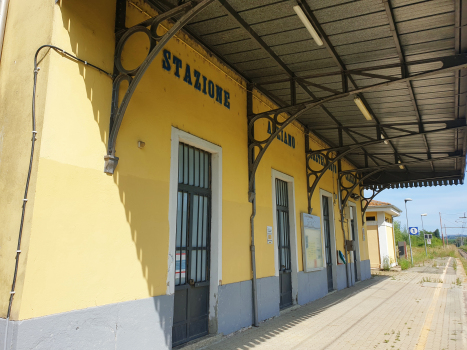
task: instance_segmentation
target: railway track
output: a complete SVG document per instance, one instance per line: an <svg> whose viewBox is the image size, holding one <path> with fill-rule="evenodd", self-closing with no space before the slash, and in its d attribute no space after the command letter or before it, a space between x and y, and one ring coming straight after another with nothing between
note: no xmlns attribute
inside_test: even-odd
<svg viewBox="0 0 467 350"><path fill-rule="evenodd" d="M462 249L458 248L459 253L463 258L467 259L467 252Z"/></svg>

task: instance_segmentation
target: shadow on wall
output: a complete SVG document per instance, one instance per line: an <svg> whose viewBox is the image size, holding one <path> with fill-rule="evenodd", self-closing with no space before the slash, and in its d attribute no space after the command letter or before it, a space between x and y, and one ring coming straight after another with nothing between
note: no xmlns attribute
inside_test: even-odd
<svg viewBox="0 0 467 350"><path fill-rule="evenodd" d="M165 283L167 276L167 265L161 266L161 261L167 262L167 250L169 237L168 210L168 202L161 203L161 198L168 198L168 182L134 176L131 168L120 165L112 178L119 190L120 200L124 207L127 221L131 229L131 235L134 245L135 253L141 265L141 272L146 281L149 295L161 295L165 293ZM63 26L67 30L73 54L109 71L109 59L113 64L114 40L104 43L101 38L106 36L114 38L114 13L108 13L109 9L115 10L115 0L110 0L95 2L90 0L78 1L64 0L60 2ZM108 78L101 74L81 64L76 64L77 68L84 81L87 95L91 105L95 121L98 125L102 143L107 147L109 129L111 94ZM172 315L160 311L165 307L160 305L160 300L154 298L154 307L159 319L160 328L163 332L167 347L171 342L171 333ZM114 259L118 262L120 257L110 254L106 254L106 259ZM104 57L102 52L112 53L112 57ZM104 154L98 154L102 159L102 171L104 167ZM159 155L170 162L170 155ZM105 234L112 235L117 234L109 229ZM161 281L164 281L164 290L161 290ZM162 206L166 206L165 210L156 210ZM96 40L96 33L100 33L100 37ZM104 17L100 14L108 12ZM147 165L141 163L141 168ZM113 262L107 261L109 265Z"/></svg>

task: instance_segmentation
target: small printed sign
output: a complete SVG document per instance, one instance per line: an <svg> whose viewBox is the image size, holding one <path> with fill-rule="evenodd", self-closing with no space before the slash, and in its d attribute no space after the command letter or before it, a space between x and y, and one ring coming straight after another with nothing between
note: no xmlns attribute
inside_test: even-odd
<svg viewBox="0 0 467 350"><path fill-rule="evenodd" d="M430 244L431 246L431 239L427 239L427 244Z"/></svg>
<svg viewBox="0 0 467 350"><path fill-rule="evenodd" d="M409 231L410 235L418 235L419 233L418 227L409 227Z"/></svg>
<svg viewBox="0 0 467 350"><path fill-rule="evenodd" d="M271 226L267 226L267 244L272 244L273 242L273 235L272 237L273 231Z"/></svg>

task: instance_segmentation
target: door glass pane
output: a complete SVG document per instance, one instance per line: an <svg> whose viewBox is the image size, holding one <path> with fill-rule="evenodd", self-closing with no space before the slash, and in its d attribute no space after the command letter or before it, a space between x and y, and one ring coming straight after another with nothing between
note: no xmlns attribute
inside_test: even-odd
<svg viewBox="0 0 467 350"><path fill-rule="evenodd" d="M182 192L178 192L177 212L177 226L176 231L177 229L176 236L176 247L180 247L181 245L182 220L182 216L183 198L183 194Z"/></svg>
<svg viewBox="0 0 467 350"><path fill-rule="evenodd" d="M180 285L180 281L181 263L180 250L176 250L176 254L175 269L175 285Z"/></svg>
<svg viewBox="0 0 467 350"><path fill-rule="evenodd" d="M204 201L203 216L203 247L207 247L207 240L209 223L208 220L208 201L206 197Z"/></svg>
<svg viewBox="0 0 467 350"><path fill-rule="evenodd" d="M182 284L182 285L186 283L186 250L180 250L180 284Z"/></svg>
<svg viewBox="0 0 467 350"><path fill-rule="evenodd" d="M195 149L194 158L194 184L195 186L199 186L199 165L200 151L197 149Z"/></svg>
<svg viewBox="0 0 467 350"><path fill-rule="evenodd" d="M191 236L192 241L192 245L193 247L197 247L197 238L199 233L198 228L199 204L198 206L199 200L199 199L198 195L194 195L193 198L193 206L192 227Z"/></svg>
<svg viewBox="0 0 467 350"><path fill-rule="evenodd" d="M205 281L206 281L206 277L207 265L206 267L207 252L208 251L204 250L202 252L202 280Z"/></svg>
<svg viewBox="0 0 467 350"><path fill-rule="evenodd" d="M201 196L200 196L199 200L200 200L199 206L198 225L198 237L197 246L200 247L202 246L202 241L204 233L204 228L203 230L204 222L204 207L205 197Z"/></svg>
<svg viewBox="0 0 467 350"><path fill-rule="evenodd" d="M208 153L205 153L204 156L204 176L205 176L204 185L205 188L209 188L209 179L210 175L209 168L209 157Z"/></svg>
<svg viewBox="0 0 467 350"><path fill-rule="evenodd" d="M186 145L184 145L184 163L183 167L184 175L184 179L183 183L186 184L188 183L188 172L189 168L188 163L188 146Z"/></svg>
<svg viewBox="0 0 467 350"><path fill-rule="evenodd" d="M181 247L186 247L187 235L188 215L188 195L187 193L183 193L183 200L182 217L183 215L182 222L182 238Z"/></svg>
<svg viewBox="0 0 467 350"><path fill-rule="evenodd" d="M204 186L204 172L205 174L204 167L205 157L203 152L200 152L200 160L199 164L200 172L199 186L203 188Z"/></svg>
<svg viewBox="0 0 467 350"><path fill-rule="evenodd" d="M189 185L193 185L194 183L194 150L191 146L189 149L189 179L188 183Z"/></svg>
<svg viewBox="0 0 467 350"><path fill-rule="evenodd" d="M179 183L183 183L183 168L184 170L183 163L184 159L183 154L183 145L181 144L179 144L179 156L178 154L179 160L178 158L179 162Z"/></svg>
<svg viewBox="0 0 467 350"><path fill-rule="evenodd" d="M197 255L197 277L196 282L197 282L201 281L201 277L202 275L201 271L202 265L202 251L200 250L198 250Z"/></svg>
<svg viewBox="0 0 467 350"><path fill-rule="evenodd" d="M196 283L196 269L197 263L196 265L197 259L197 250L192 250L190 254L191 254L190 263L190 279L193 279Z"/></svg>

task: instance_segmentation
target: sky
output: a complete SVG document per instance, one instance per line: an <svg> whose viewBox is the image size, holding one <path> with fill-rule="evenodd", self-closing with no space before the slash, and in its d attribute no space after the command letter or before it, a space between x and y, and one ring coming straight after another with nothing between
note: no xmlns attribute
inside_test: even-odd
<svg viewBox="0 0 467 350"><path fill-rule="evenodd" d="M393 219L400 221L402 227L406 226L406 218L404 198L411 198L412 202L407 202L407 207L409 227L415 226L422 230L421 214L425 213L429 215L423 217L424 230L433 231L440 228L440 217L439 213L441 212L443 227L465 227L458 229L446 229L448 235L461 234L467 235L467 219L461 219L467 211L467 184L460 185L429 187L406 188L400 189L388 189L383 191L374 198L376 200L390 203L402 210L401 216ZM366 191L365 195L369 194Z"/></svg>

